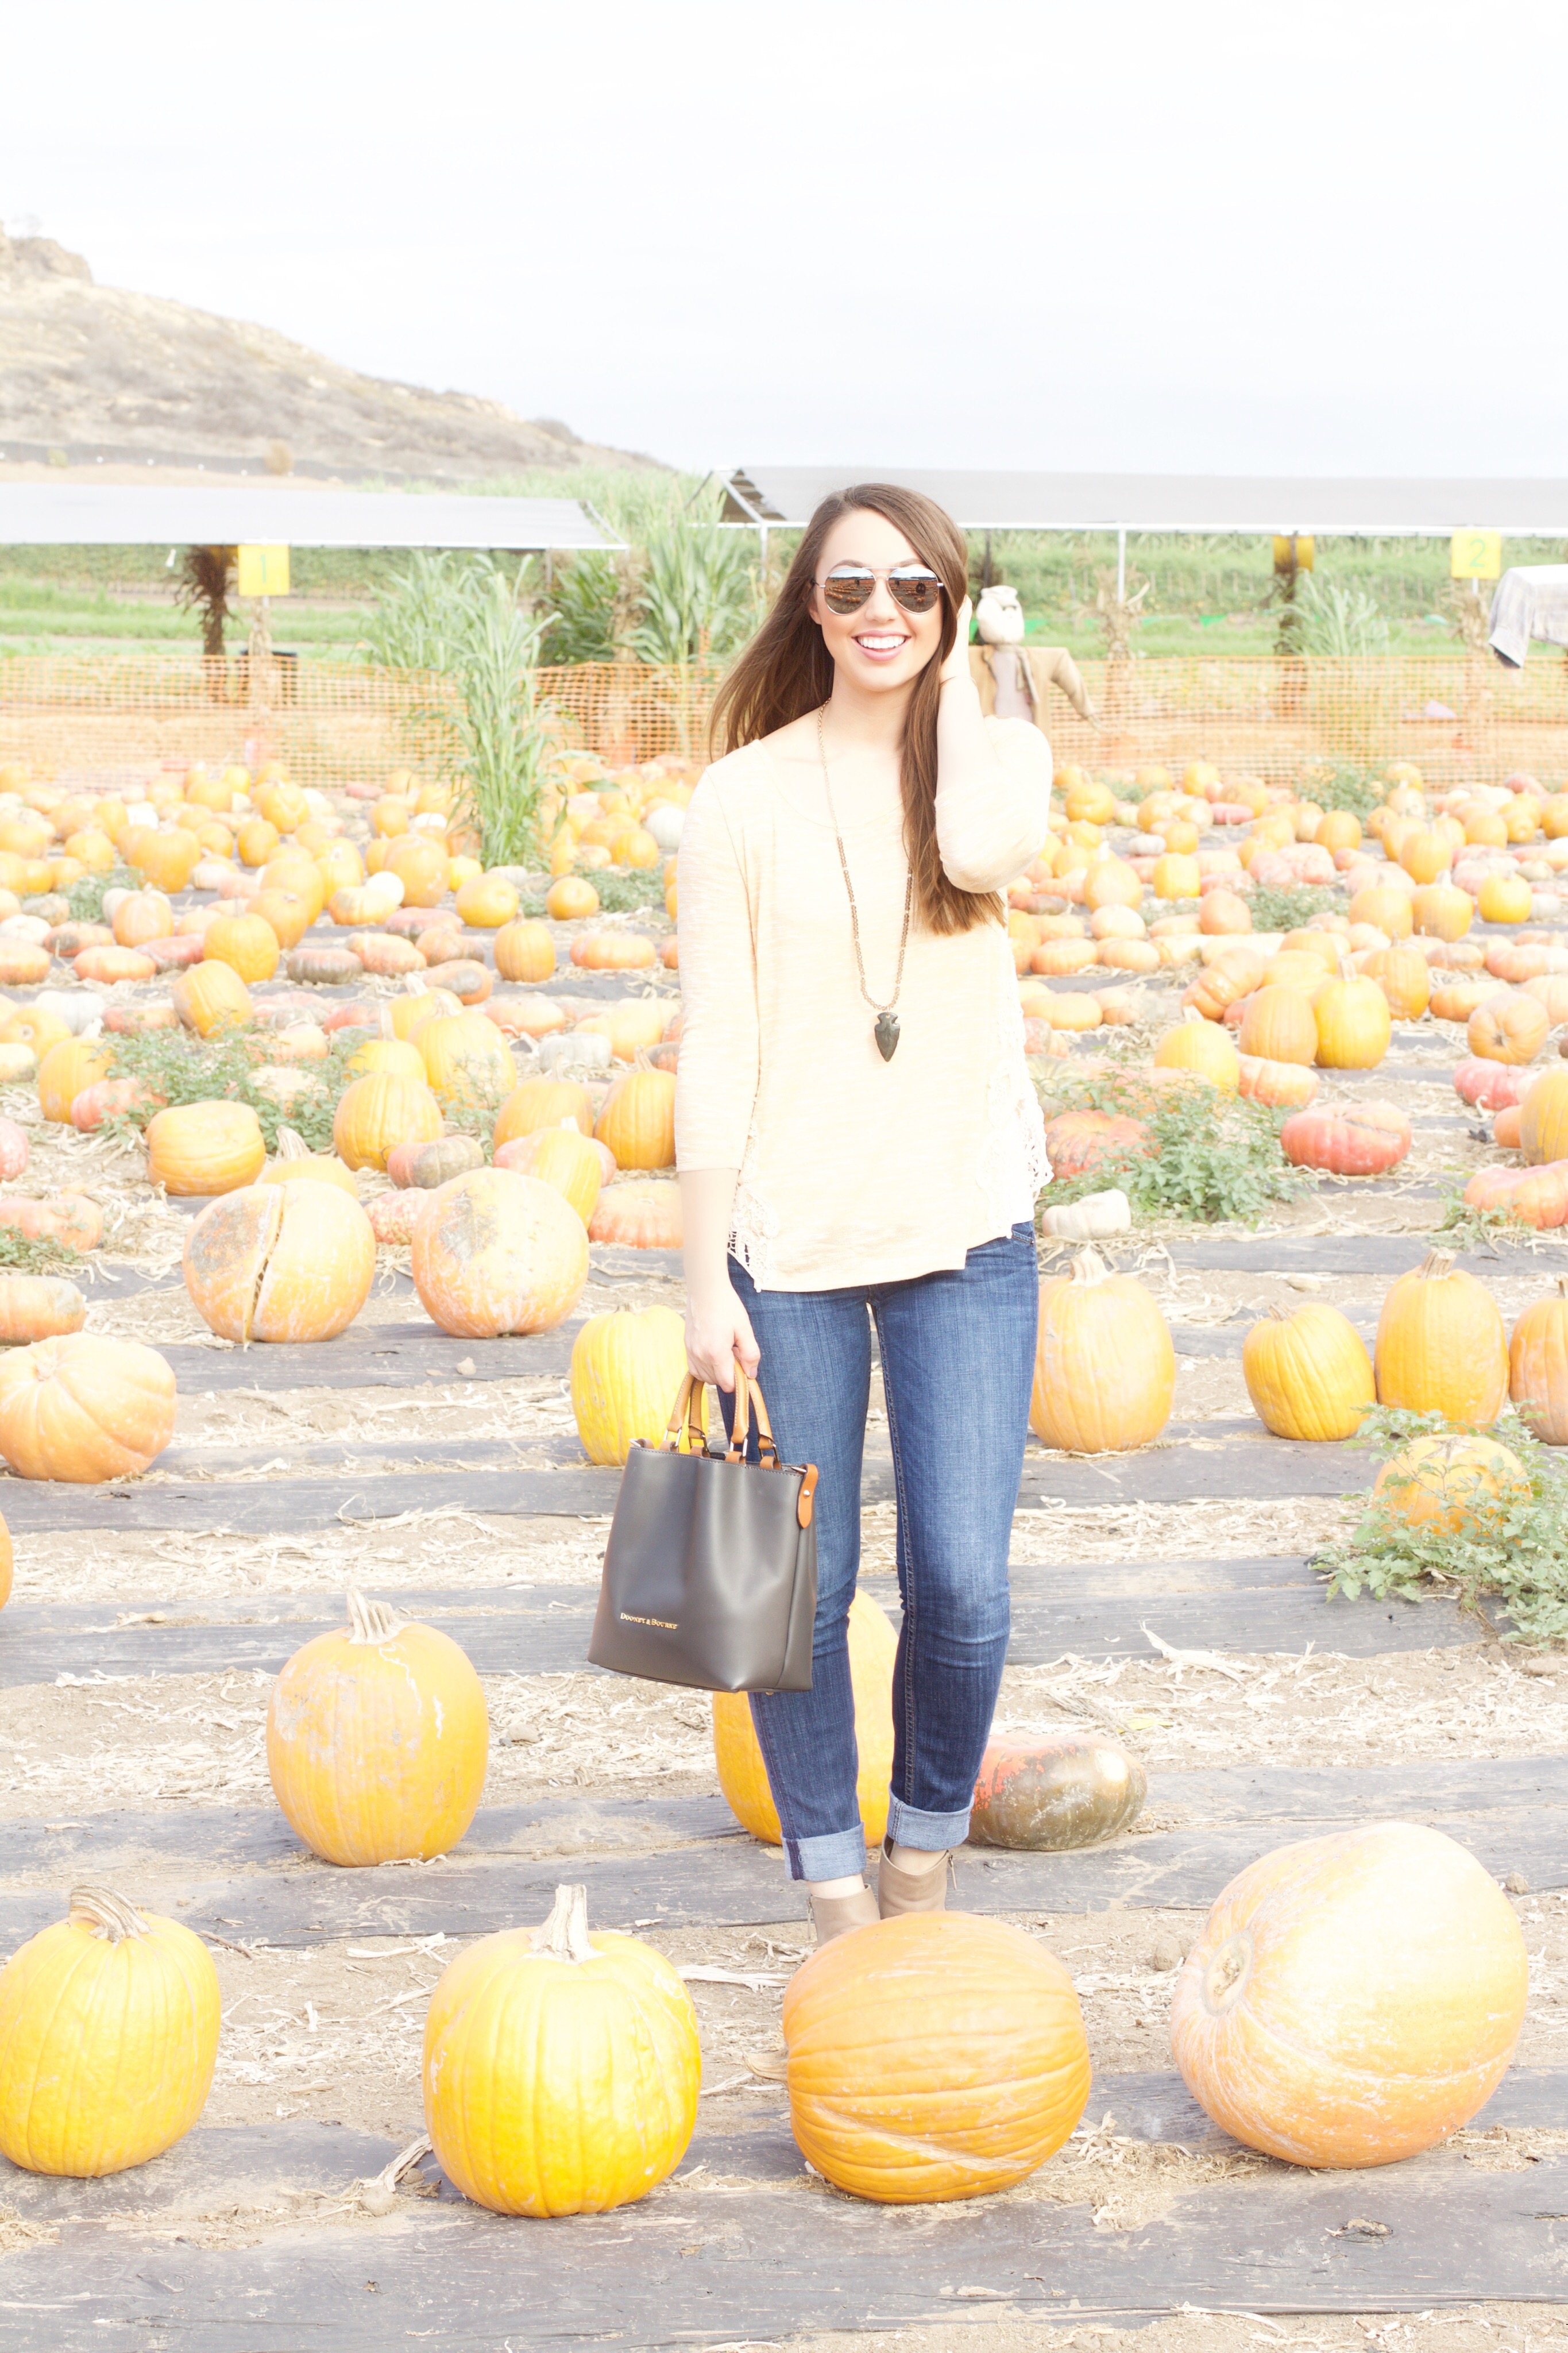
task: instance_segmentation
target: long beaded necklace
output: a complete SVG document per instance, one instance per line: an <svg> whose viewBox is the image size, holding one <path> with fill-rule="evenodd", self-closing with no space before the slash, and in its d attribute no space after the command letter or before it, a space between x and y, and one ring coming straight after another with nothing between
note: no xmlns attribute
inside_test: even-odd
<svg viewBox="0 0 1568 2353"><path fill-rule="evenodd" d="M874 1040L884 1061L890 1061L900 1041L900 1023L895 1008L900 990L912 906L913 879L912 865L909 871L893 996L883 1005L871 997L867 987L858 909L842 836L837 824L826 752L823 708L817 712L818 744L828 807L849 904L854 948L861 996L877 1016L873 1029Z"/></svg>

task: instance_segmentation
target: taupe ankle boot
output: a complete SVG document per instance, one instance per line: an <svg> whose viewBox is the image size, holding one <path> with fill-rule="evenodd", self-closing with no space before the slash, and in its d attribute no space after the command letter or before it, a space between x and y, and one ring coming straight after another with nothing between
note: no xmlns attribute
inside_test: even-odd
<svg viewBox="0 0 1568 2353"><path fill-rule="evenodd" d="M868 1885L845 1896L829 1896L812 1894L808 1897L818 1948L837 1937L861 1926L874 1924L879 1918L878 1898Z"/></svg>
<svg viewBox="0 0 1568 2353"><path fill-rule="evenodd" d="M917 1872L895 1865L890 1859L891 1837L884 1840L879 1865L878 1893L879 1916L883 1919L916 1913L944 1911L951 1856L945 1852L931 1856L929 1868Z"/></svg>

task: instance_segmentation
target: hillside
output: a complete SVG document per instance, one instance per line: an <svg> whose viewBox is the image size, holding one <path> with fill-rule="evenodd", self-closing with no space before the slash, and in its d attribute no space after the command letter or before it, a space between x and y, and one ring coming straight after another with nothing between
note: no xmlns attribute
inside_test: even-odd
<svg viewBox="0 0 1568 2353"><path fill-rule="evenodd" d="M498 402L365 376L264 327L218 317L173 301L96 285L87 261L43 237L10 239L0 230L0 457L8 461L133 462L256 471L271 463L308 476L458 482L541 468L647 464L651 461L578 441L565 426L524 421Z"/></svg>

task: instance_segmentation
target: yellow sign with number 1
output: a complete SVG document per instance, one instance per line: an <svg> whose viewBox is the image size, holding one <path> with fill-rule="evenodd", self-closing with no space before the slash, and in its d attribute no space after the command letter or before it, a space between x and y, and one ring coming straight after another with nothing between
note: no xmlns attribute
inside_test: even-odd
<svg viewBox="0 0 1568 2353"><path fill-rule="evenodd" d="M1461 531L1452 533L1450 575L1454 579L1496 580L1501 573L1501 533L1479 531Z"/></svg>
<svg viewBox="0 0 1568 2353"><path fill-rule="evenodd" d="M285 545L239 545L237 558L237 593L244 597L289 595L289 548Z"/></svg>

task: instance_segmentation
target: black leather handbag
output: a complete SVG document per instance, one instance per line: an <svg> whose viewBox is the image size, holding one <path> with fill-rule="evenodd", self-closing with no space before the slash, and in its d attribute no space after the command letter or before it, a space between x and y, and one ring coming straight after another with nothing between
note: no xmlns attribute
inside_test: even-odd
<svg viewBox="0 0 1568 2353"><path fill-rule="evenodd" d="M733 1422L727 1453L710 1453L702 1423L704 1385L686 1375L661 1445L636 1440L626 1462L605 1558L600 1598L588 1653L590 1663L639 1678L717 1691L810 1689L816 1594L816 1465L781 1465L760 1388L737 1364ZM746 1461L753 1405L756 1416L758 1461Z"/></svg>

